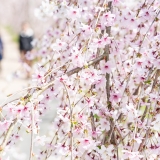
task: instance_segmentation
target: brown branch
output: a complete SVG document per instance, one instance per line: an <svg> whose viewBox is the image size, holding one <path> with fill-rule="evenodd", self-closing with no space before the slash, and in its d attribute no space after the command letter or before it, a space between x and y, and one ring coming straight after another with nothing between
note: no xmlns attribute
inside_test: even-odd
<svg viewBox="0 0 160 160"><path fill-rule="evenodd" d="M147 129L145 136L143 138L142 142L139 147L138 149L139 153L140 151L141 153L144 148L144 145L146 141L146 138L147 140L149 133L150 135L150 129Z"/></svg>
<svg viewBox="0 0 160 160"><path fill-rule="evenodd" d="M143 148L144 144L145 146L146 138L147 140L149 133L150 135L151 130L149 129L148 128L143 138L142 142L139 147L138 151L140 151L141 152ZM158 69L155 75L154 81L152 87L151 92L152 92L156 85L158 78L160 75L160 70ZM149 110L147 106L146 106L145 110L141 119L141 121L143 121L148 111L148 116L151 109L151 103L150 101L150 105ZM157 102L154 107L154 111L156 108ZM159 89L158 93L160 93L160 86ZM148 119L147 121L147 126L148 124Z"/></svg>
<svg viewBox="0 0 160 160"><path fill-rule="evenodd" d="M110 99L109 101L110 97L110 74L106 73L106 89L107 99L107 103L109 110L111 108L110 103ZM110 49L110 45L106 45L105 50L106 55L105 60L108 61L109 59ZM110 26L106 28L106 32L108 35L109 37L111 34L111 27ZM112 6L112 2L108 2L108 7L110 12L111 10L111 13L113 9Z"/></svg>
<svg viewBox="0 0 160 160"><path fill-rule="evenodd" d="M109 110L111 108L110 105L110 74L106 73L106 89L107 99L107 103ZM110 52L109 45L107 45L105 49L105 51L107 54L105 58L106 62L107 61L109 60L109 56Z"/></svg>
<svg viewBox="0 0 160 160"><path fill-rule="evenodd" d="M133 94L134 95L139 95L141 91L143 85L142 82L141 82L135 90Z"/></svg>
<svg viewBox="0 0 160 160"><path fill-rule="evenodd" d="M28 94L28 92L32 89L42 90L41 89L41 88L37 86L33 86L31 87L25 88L16 92L12 94L9 95L11 96L8 96L6 100L3 102L1 103L3 104L0 104L1 107L3 107L9 103L13 102L20 99L20 98L24 96L22 96L23 93L20 92L24 92L24 95L27 94Z"/></svg>
<svg viewBox="0 0 160 160"><path fill-rule="evenodd" d="M31 134L31 138L30 151L29 160L32 160L33 150L33 145L34 131L34 112L33 114L34 110L34 107L32 101L31 102L32 106L31 107L31 127L32 125Z"/></svg>
<svg viewBox="0 0 160 160"><path fill-rule="evenodd" d="M139 53L142 47L142 45L146 37L152 26L157 19L157 18L160 13L160 9L154 18L148 29L145 34L140 45L138 52Z"/></svg>
<svg viewBox="0 0 160 160"><path fill-rule="evenodd" d="M88 67L100 62L102 60L104 60L108 53L106 51L104 54L88 62ZM54 80L52 81L48 84L42 88L38 87L39 86L35 86L28 88L25 89L25 90L33 88L37 88L39 91L38 95L42 94L43 92L54 84ZM70 76L74 74L79 72L80 71L86 67L84 66L82 67L77 67L67 72L66 73L67 76ZM7 104L12 102L16 100L20 100L19 99L21 96L22 95L18 96L12 99L7 101L8 102L5 102L0 106L3 107ZM22 91L24 91L23 89ZM13 93L12 95L14 95Z"/></svg>
<svg viewBox="0 0 160 160"><path fill-rule="evenodd" d="M95 64L100 62L102 60L107 56L107 53L104 53L104 54L88 62L88 66L91 66ZM79 72L80 71L86 67L84 66L82 67L78 67L71 70L66 73L68 77L69 76L70 76L74 74Z"/></svg>
<svg viewBox="0 0 160 160"><path fill-rule="evenodd" d="M93 112L90 113L91 123L92 131L96 131L95 122Z"/></svg>
<svg viewBox="0 0 160 160"><path fill-rule="evenodd" d="M71 149L70 147L71 153L71 160L73 160L73 108L71 102L70 96L66 85L63 83L67 96L68 101L70 110L70 141Z"/></svg>
<svg viewBox="0 0 160 160"><path fill-rule="evenodd" d="M1 142L0 149L0 155L2 155L2 151L3 152L8 140L11 133L17 121L17 118L12 121L14 122L10 124L9 128L6 133L2 143Z"/></svg>
<svg viewBox="0 0 160 160"><path fill-rule="evenodd" d="M123 138L119 129L115 126L115 130L116 130L120 138L120 140L124 146Z"/></svg>
<svg viewBox="0 0 160 160"><path fill-rule="evenodd" d="M131 131L129 131L124 137L123 136L121 140L120 138L119 144L118 142L117 146L121 144L121 141L123 144L124 139L129 135Z"/></svg>
<svg viewBox="0 0 160 160"><path fill-rule="evenodd" d="M104 145L107 141L109 143L116 144L115 137L115 133L112 132L114 132L115 124L111 118L110 123L110 131L105 133L102 142ZM110 74L106 73L106 87L107 101L107 105L108 109L111 109L110 96ZM109 59L110 49L110 45L106 45L104 53L106 53L105 60L108 61ZM107 27L106 30L106 32L110 37L111 33L111 27ZM109 8L108 10L112 12L112 2L108 2L108 8ZM106 137L107 133L108 134L107 138L108 137L107 139Z"/></svg>
<svg viewBox="0 0 160 160"><path fill-rule="evenodd" d="M108 53L104 53L104 54L88 62L88 67L100 62L100 61L104 59ZM70 76L74 74L79 72L80 71L86 67L84 66L82 67L77 67L65 73L67 76ZM54 80L53 79L50 83L45 86L39 91L38 95L42 94L43 92L54 84Z"/></svg>
<svg viewBox="0 0 160 160"><path fill-rule="evenodd" d="M158 69L155 74L155 76L152 87L151 91L152 93L156 85L158 78L160 75L160 69ZM143 114L141 120L143 122L146 115L148 111L148 107L146 106ZM148 101L148 102L152 103L149 101Z"/></svg>
<svg viewBox="0 0 160 160"><path fill-rule="evenodd" d="M160 69L157 69L157 71L155 75L155 76L152 87L152 92L155 87L158 79L160 75Z"/></svg>

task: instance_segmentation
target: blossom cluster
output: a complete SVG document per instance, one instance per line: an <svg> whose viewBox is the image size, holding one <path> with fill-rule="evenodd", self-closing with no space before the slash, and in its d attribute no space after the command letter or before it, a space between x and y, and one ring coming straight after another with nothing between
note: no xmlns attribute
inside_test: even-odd
<svg viewBox="0 0 160 160"><path fill-rule="evenodd" d="M138 1L134 7L129 7L125 1L119 0L44 0L41 6L37 12L42 18L46 17L50 17L53 22L53 26L48 30L38 45L39 50L36 55L42 60L36 66L36 70L33 76L33 81L34 87L28 88L26 94L18 100L4 105L1 109L2 118L0 124L2 137L2 142L0 146L0 152L6 153L20 139L19 134L19 130L25 130L32 135L31 152L31 156L38 160L47 159L95 160L134 159L138 160L145 159L151 160L156 159L160 159L160 135L159 130L160 88L160 29L158 25L160 21L160 2L157 0L152 0ZM50 111L52 107L57 108L57 112L56 116L52 121L46 135L41 135L40 123L48 110ZM58 105L53 102L49 108L48 103L52 100L59 101ZM39 149L34 151L34 147Z"/></svg>

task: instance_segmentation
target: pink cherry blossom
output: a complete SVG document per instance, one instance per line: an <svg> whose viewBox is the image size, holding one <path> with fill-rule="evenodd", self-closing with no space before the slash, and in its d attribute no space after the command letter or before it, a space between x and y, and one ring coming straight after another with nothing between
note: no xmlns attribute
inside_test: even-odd
<svg viewBox="0 0 160 160"><path fill-rule="evenodd" d="M42 4L36 12L37 16L43 20L49 17L49 21L53 24L46 32L47 33L35 43L36 50L33 57L37 60L33 67L33 74L30 87L20 92L20 98L13 99L17 94L9 96L6 102L2 103L0 107L0 125L1 145L4 150L0 150L3 159L5 159L21 138L25 131L32 139L29 148L33 159L55 159L76 160L80 159L91 160L101 160L132 159L139 160L146 159L158 159L160 148L160 136L159 132L160 120L160 100L159 96L160 90L159 86L160 80L159 76L160 64L159 45L160 35L159 28L160 14L159 10L160 2L156 0L136 1L130 2L126 0L109 0L105 1L99 0L80 0L76 1L62 0L43 0ZM32 58L31 54L26 56ZM14 150L15 154L20 153Z"/></svg>
<svg viewBox="0 0 160 160"><path fill-rule="evenodd" d="M102 65L102 71L105 73L111 73L111 72L114 67L113 64L114 66L113 62L109 61L106 62L106 63Z"/></svg>
<svg viewBox="0 0 160 160"><path fill-rule="evenodd" d="M112 101L115 102L119 102L121 99L121 95L118 93L111 93L110 99L111 103Z"/></svg>

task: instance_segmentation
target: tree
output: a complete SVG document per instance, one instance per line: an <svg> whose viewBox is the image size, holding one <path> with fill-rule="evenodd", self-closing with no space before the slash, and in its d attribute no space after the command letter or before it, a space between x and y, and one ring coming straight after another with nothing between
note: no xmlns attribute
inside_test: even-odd
<svg viewBox="0 0 160 160"><path fill-rule="evenodd" d="M37 7L41 4L41 1L37 0L34 1L30 0L23 0L19 1L13 0L6 1L0 0L0 4L4 4L0 6L0 25L3 26L10 27L14 32L19 33L21 28L22 23L25 21L29 22L35 32L36 36L37 36L41 37L45 32L46 29L52 24L50 20L45 21L45 23L41 20L40 20L35 16L34 16L36 8ZM39 27L40 26L42 27Z"/></svg>
<svg viewBox="0 0 160 160"><path fill-rule="evenodd" d="M42 17L48 16L52 17L55 25L50 28L39 44L40 51L36 55L42 59L39 63L33 79L36 82L34 86L26 89L26 94L11 102L1 106L1 120L0 124L2 133L1 154L16 142L15 136L18 136L19 130L26 130L31 136L30 159L65 159L78 160L135 159L159 159L160 139L159 126L160 122L159 118L160 100L159 96L160 88L159 84L160 80L160 49L159 45L160 35L159 28L160 10L160 2L157 0L152 0L138 1L134 7L128 7L124 1L118 0L59 0L55 1L51 0L45 0L37 12ZM48 132L51 131L51 136L39 135L40 130L39 125L42 116L50 109L47 104L52 99L56 99L60 102L59 106L52 104L52 107L57 107L57 114L50 127Z"/></svg>

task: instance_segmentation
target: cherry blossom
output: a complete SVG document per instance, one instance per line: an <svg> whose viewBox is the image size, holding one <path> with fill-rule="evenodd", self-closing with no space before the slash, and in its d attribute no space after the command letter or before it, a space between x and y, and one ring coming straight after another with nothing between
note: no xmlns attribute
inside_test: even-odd
<svg viewBox="0 0 160 160"><path fill-rule="evenodd" d="M160 80L159 42L160 36L159 24L160 14L159 10L160 2L156 0L137 1L132 4L125 0L91 0L80 0L76 1L64 0L44 0L41 5L36 14L43 19L48 17L54 24L47 30L45 35L40 40L36 42L36 47L40 49L33 55L40 59L33 67L34 71L32 81L33 86L29 87L21 97L1 106L0 111L1 117L0 122L1 132L0 156L5 159L6 155L21 137L19 133L24 131L31 135L32 141L30 148L30 158L45 159L65 159L76 160L80 159L91 160L106 159L110 160L123 159L157 159L160 157L159 153L160 139L159 129L160 121L159 115L160 111L160 100L159 96L160 90L159 86ZM50 119L46 123L46 128L43 132L41 126L46 118Z"/></svg>

